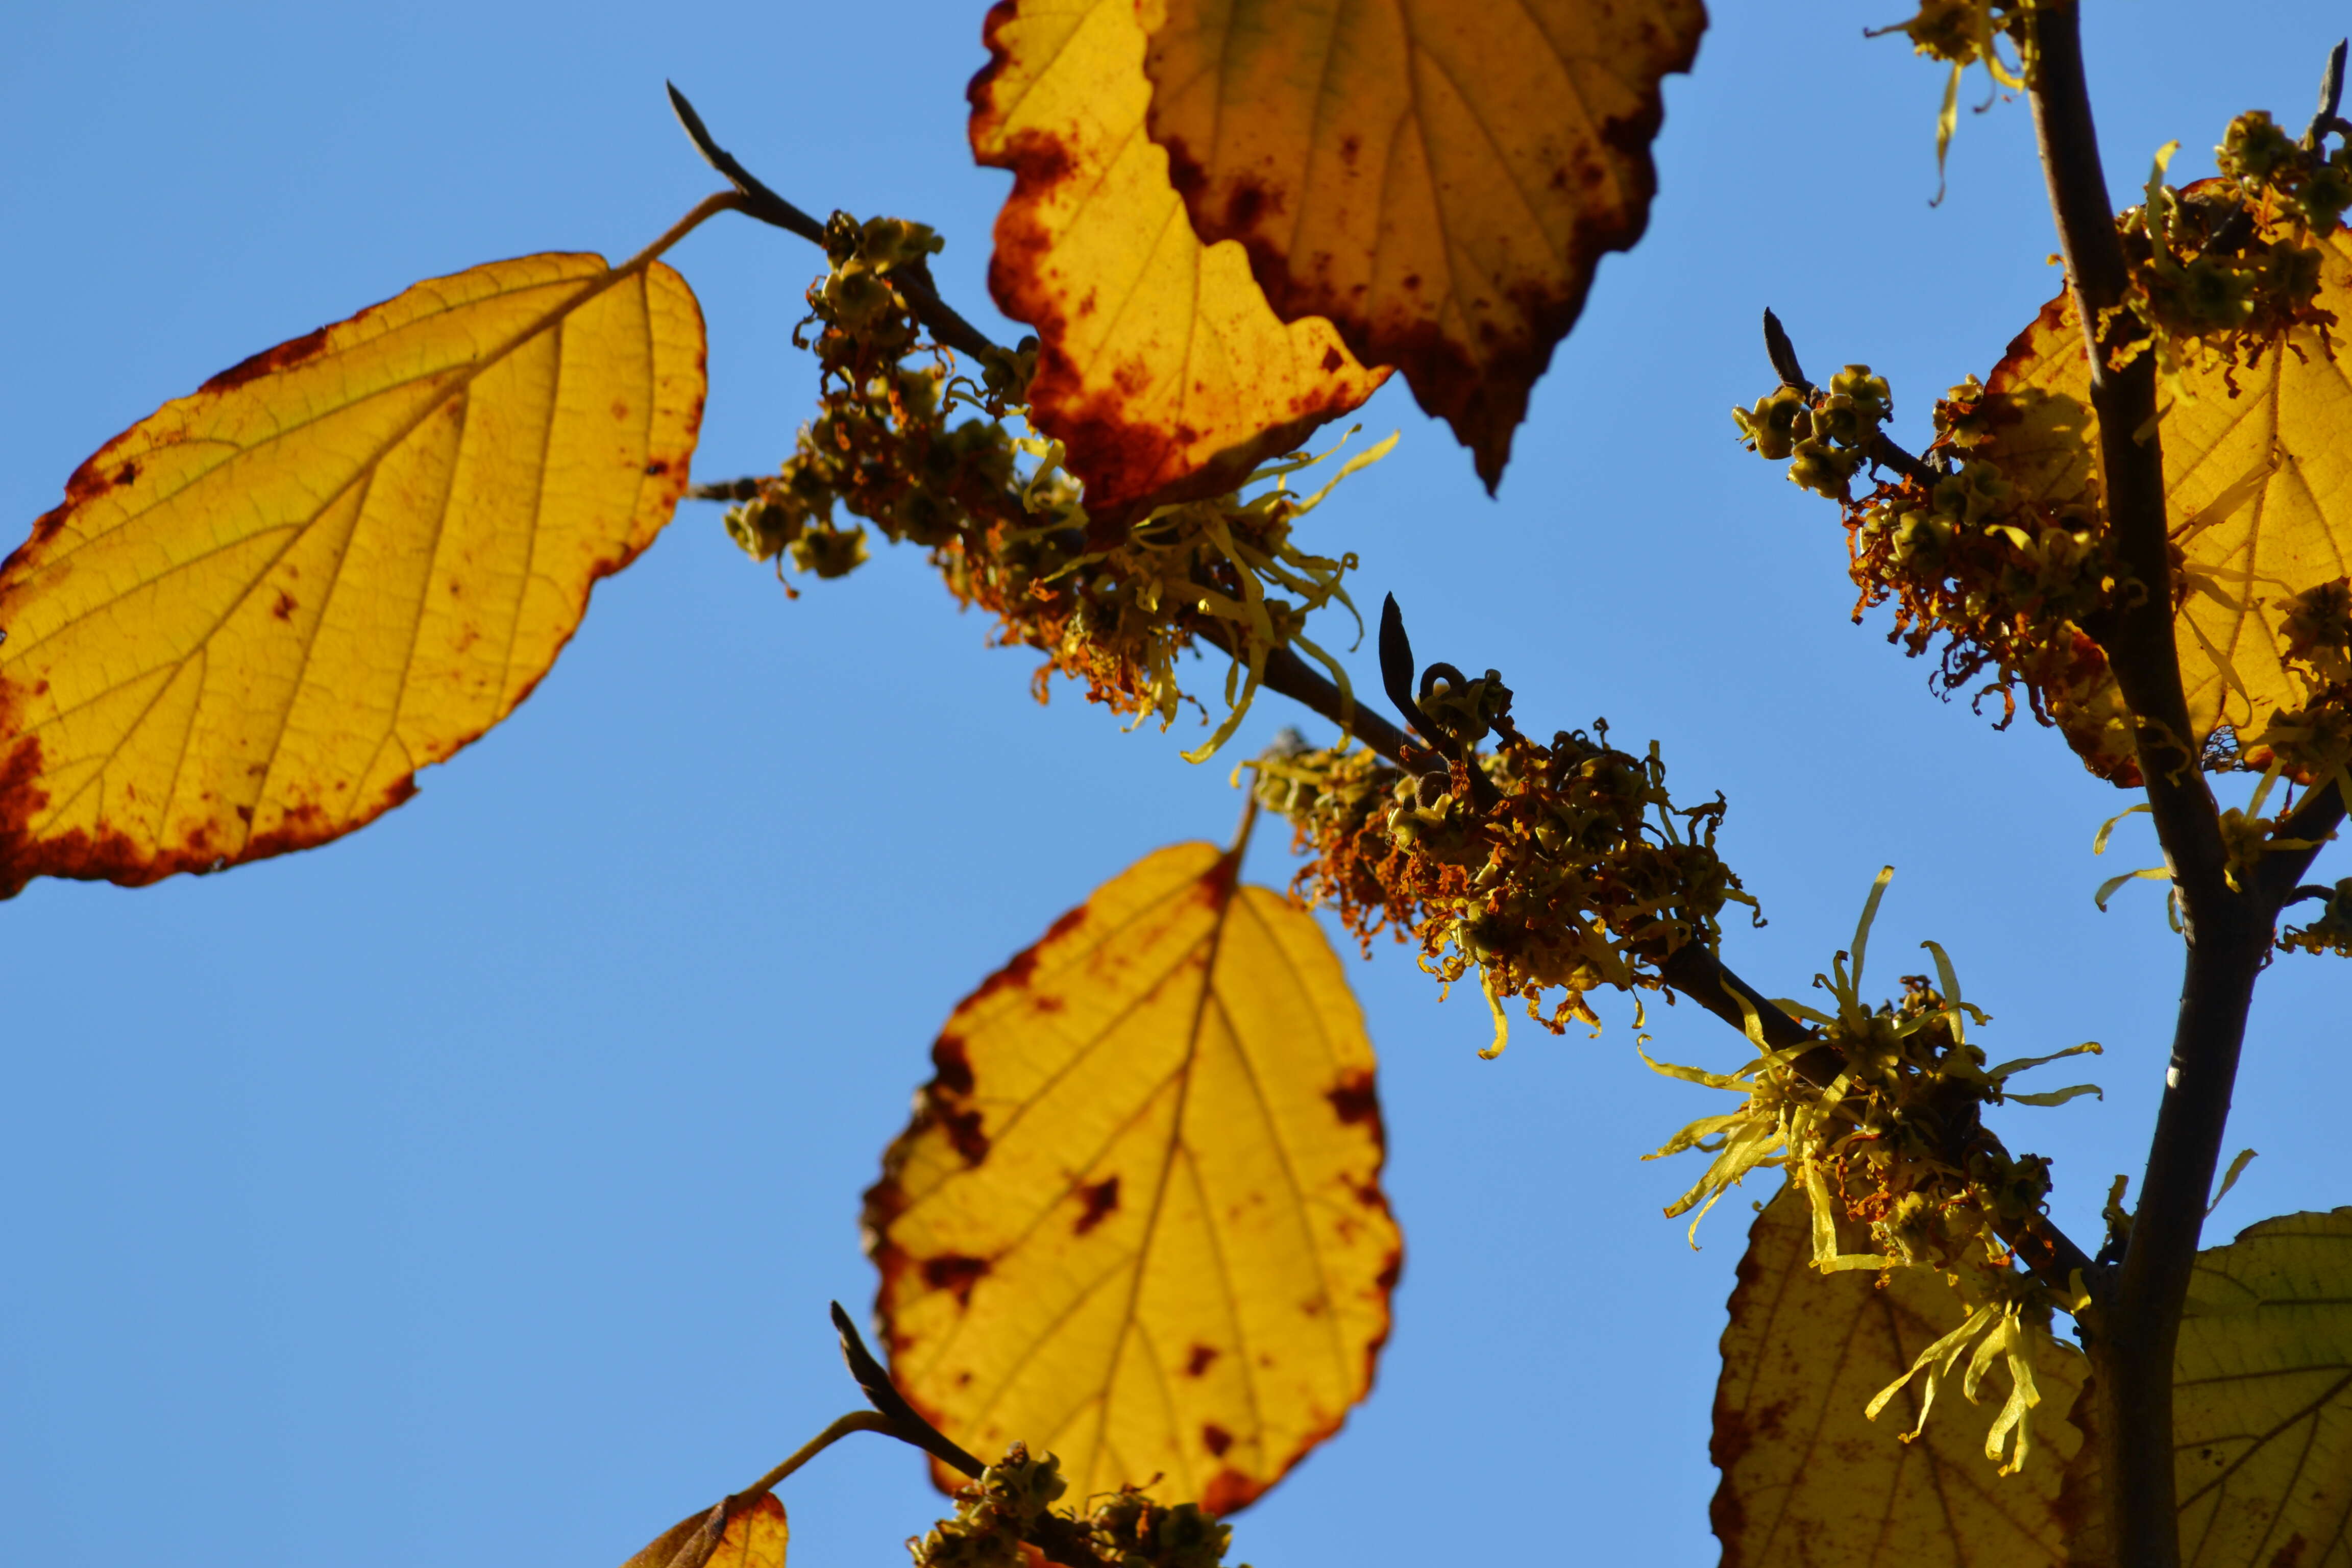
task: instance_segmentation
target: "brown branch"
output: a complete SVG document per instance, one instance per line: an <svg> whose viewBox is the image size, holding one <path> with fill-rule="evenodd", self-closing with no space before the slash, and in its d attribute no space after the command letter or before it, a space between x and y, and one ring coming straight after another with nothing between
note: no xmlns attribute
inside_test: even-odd
<svg viewBox="0 0 2352 1568"><path fill-rule="evenodd" d="M2086 627L2104 648L2134 721L2137 749L2156 826L2182 901L2187 931L2186 971L2167 1078L2140 1199L2121 1263L2111 1278L2093 1279L2098 1298L2089 1321L2111 1546L2116 1562L2136 1568L2172 1568L2179 1562L2172 1440L2172 1369L2179 1323L2222 1142L2254 982L2267 956L2275 909L2309 858L2284 853L2244 893L2231 888L2216 805L2198 763L2176 647L2154 355L2144 348L2118 371L2118 353L2134 348L2145 330L2122 306L2131 281L2098 156L2074 0L2046 0L2025 13L2033 36L2031 100L2051 202L2085 341L2109 529L2128 580L2115 603ZM2294 813L2308 828L2332 828L2343 807L2323 788Z"/></svg>
<svg viewBox="0 0 2352 1568"><path fill-rule="evenodd" d="M2152 814L2191 920L2230 899L2217 810L2200 770L2175 643L2171 573L2154 354L2141 351L2120 371L2114 361L2146 335L2137 318L2122 308L2131 279L2102 168L2084 73L2076 0L2054 0L2032 12L2037 42L2031 100L2062 252L2084 334L2108 526L2128 580L2090 630L2105 653L2135 720L2136 741Z"/></svg>
<svg viewBox="0 0 2352 1568"><path fill-rule="evenodd" d="M927 1452L970 1478L979 1479L986 1466L950 1439L917 1411L896 1386L887 1371L869 1351L846 1311L837 1301L831 1303L831 1316L837 1331L845 1362L872 1406L890 1423L891 1435Z"/></svg>
<svg viewBox="0 0 2352 1568"><path fill-rule="evenodd" d="M764 480L758 477L747 476L729 480L690 484L686 493L686 499L713 501L746 501L758 499Z"/></svg>

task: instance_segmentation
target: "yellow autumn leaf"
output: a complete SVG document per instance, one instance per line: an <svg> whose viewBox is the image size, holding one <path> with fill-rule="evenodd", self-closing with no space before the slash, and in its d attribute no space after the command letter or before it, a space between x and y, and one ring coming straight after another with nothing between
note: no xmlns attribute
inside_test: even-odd
<svg viewBox="0 0 2352 1568"><path fill-rule="evenodd" d="M0 576L0 896L43 874L143 883L318 845L363 825L414 793L413 773L477 738L527 697L577 626L594 581L629 563L667 521L686 485L705 392L701 315L683 279L646 255L616 270L593 255L534 255L417 284L394 299L247 360L117 437L83 465Z"/></svg>
<svg viewBox="0 0 2352 1568"><path fill-rule="evenodd" d="M2190 713L2200 741L2225 722L2251 741L2276 709L2300 706L2305 694L2282 664L2275 603L2352 571L2352 376L2320 332L2305 327L2263 345L2257 363L2188 369L2160 421L2171 537L2183 552L2188 597L2176 621L2176 638ZM2083 499L2095 488L2095 437L2083 338L2070 296L2061 296L2016 340L1986 384L1990 392L2017 396L2021 423L1995 428L1989 455L2037 499L2058 504ZM2352 231L2341 231L2320 245L2324 258L2318 305L2352 321ZM2116 761L2128 759L2128 746L2069 730L2077 749Z"/></svg>
<svg viewBox="0 0 2352 1568"><path fill-rule="evenodd" d="M1251 1501L1335 1429L1369 1389L1400 1267L1401 1238L1379 1184L1383 1151L1372 1051L1339 965L1312 917L1271 889L1236 885L1234 858L1197 842L1157 851L1102 888L958 1007L932 1050L937 1070L866 1203L866 1240L883 1275L877 1311L895 1380L914 1405L967 1448L994 1454L1016 1438L1058 1457L1078 1498L1160 1479L1158 1496L1227 1514ZM961 1480L933 1465L943 1489Z"/></svg>
<svg viewBox="0 0 2352 1568"><path fill-rule="evenodd" d="M1885 1282L1860 1271L1823 1274L1812 1269L1810 1214L1802 1196L1785 1187L1757 1218L1731 1300L1714 1418L1713 1457L1722 1474L1711 1510L1726 1568L2023 1568L2065 1563L2070 1523L2083 1505L2062 1489L2064 1463L2082 1447L2082 1434L2066 1419L2086 1375L2083 1355L2052 1341L2034 1361L2042 1400L2032 1415L2036 1453L2020 1474L1998 1475L1984 1448L2000 1398L1972 1405L1954 1387L1938 1396L1918 1438L1901 1440L1918 1423L1918 1384L1907 1385L1873 1422L1863 1413L1875 1394L1906 1373L1917 1354L1969 1316L1959 1294L1930 1269L1896 1269Z"/></svg>
<svg viewBox="0 0 2352 1568"><path fill-rule="evenodd" d="M2198 1255L2176 1351L2174 1405L2175 1475L2183 1568L2347 1568L2352 1560L2352 1207L2281 1216L2250 1226L2231 1243ZM2077 1555L2084 1562L2105 1561L2105 1524L2094 1510L2076 1538ZM2095 1452L2086 1447L2068 1484L2085 1489L2096 1486Z"/></svg>
<svg viewBox="0 0 2352 1568"><path fill-rule="evenodd" d="M1280 318L1328 317L1360 360L1402 368L1423 409L1450 422L1490 489L1498 482L1531 388L1580 313L1601 255L1630 247L1643 233L1656 180L1649 148L1663 119L1660 77L1689 68L1706 19L1700 0L1531 0L1510 5L1423 0L1365 6L1333 0L1142 0L1151 37L1150 136L1171 153L1174 182L1202 237L1244 245L1255 276Z"/></svg>
<svg viewBox="0 0 2352 1568"><path fill-rule="evenodd" d="M623 1564L623 1568L785 1568L789 1531L786 1511L772 1492L747 1500L735 1497L681 1521Z"/></svg>
<svg viewBox="0 0 2352 1568"><path fill-rule="evenodd" d="M991 290L1004 313L1036 328L1041 352L1029 398L1037 428L1066 443L1070 470L1085 482L1089 510L1114 514L1231 490L1264 458L1296 448L1314 427L1359 405L1387 376L1357 364L1328 321L1276 320L1238 246L1201 246L1169 181L1167 157L1143 132L1150 87L1142 73L1144 37L1130 0L1007 0L990 12L985 33L992 61L971 85L971 142L978 163L1013 171L1015 183L997 222Z"/></svg>

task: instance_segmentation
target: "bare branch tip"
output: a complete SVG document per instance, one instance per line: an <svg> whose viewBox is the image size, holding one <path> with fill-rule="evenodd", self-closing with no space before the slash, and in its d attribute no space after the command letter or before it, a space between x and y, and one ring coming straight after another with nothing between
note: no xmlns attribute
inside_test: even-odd
<svg viewBox="0 0 2352 1568"><path fill-rule="evenodd" d="M700 116L686 95L674 83L666 79L665 86L674 114L701 156L714 168L725 172L721 161L725 155L717 147Z"/></svg>
<svg viewBox="0 0 2352 1568"><path fill-rule="evenodd" d="M1768 354L1775 371L1785 384L1810 393L1812 384L1805 377L1790 337L1775 312L1767 307L1763 314L1763 331Z"/></svg>

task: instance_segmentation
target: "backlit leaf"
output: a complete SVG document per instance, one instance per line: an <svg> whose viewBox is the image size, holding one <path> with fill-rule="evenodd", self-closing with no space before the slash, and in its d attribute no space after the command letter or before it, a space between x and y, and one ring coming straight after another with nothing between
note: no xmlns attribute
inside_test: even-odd
<svg viewBox="0 0 2352 1568"><path fill-rule="evenodd" d="M2352 572L2352 377L2315 330L2301 329L2264 346L2258 363L2236 368L2234 397L2220 369L2189 369L2160 423L2172 538L2186 554L2184 573L2191 592L2176 623L2176 638L2192 720L2200 738L2225 721L2251 739L2277 708L2299 706L2305 694L2283 666L2273 603ZM2095 487L2095 445L2084 342L2070 297L2061 296L2016 340L1986 384L1994 393L2024 394L2022 424L1996 431L1994 458L2040 499L2060 503L2082 498ZM2320 305L2352 321L2352 230L2325 241Z"/></svg>
<svg viewBox="0 0 2352 1568"><path fill-rule="evenodd" d="M1580 313L1601 255L1630 247L1643 233L1656 180L1649 148L1662 121L1660 77L1689 68L1706 18L1699 0L1528 0L1511 5L1424 0L1367 5L1340 0L1144 0L1151 32L1150 135L1171 154L1173 176L1199 235L1245 245L1255 277L1281 318L1328 317L1360 360L1402 368L1423 409L1448 420L1491 489L1499 479L1531 388Z"/></svg>
<svg viewBox="0 0 2352 1568"><path fill-rule="evenodd" d="M994 1454L1016 1437L1061 1458L1075 1497L1162 1479L1156 1495L1229 1513L1255 1499L1332 1431L1369 1389L1401 1260L1400 1237L1378 1183L1384 1157L1372 1052L1339 966L1313 918L1273 890L1235 885L1234 863L1210 845L1187 843L1154 853L1105 886L959 1006L932 1050L937 1071L866 1200L867 1243L884 1275L877 1310L894 1377L917 1406L967 1448ZM961 1479L933 1467L943 1489Z"/></svg>
<svg viewBox="0 0 2352 1568"><path fill-rule="evenodd" d="M2199 1254L2177 1346L2174 1418L2181 1562L2189 1568L2346 1568L2352 1559L2352 1209L2267 1219L2242 1232L2234 1242ZM2095 1515L2085 1520L2077 1548L2085 1561L2101 1561L2105 1527ZM2086 1449L2075 1465L2086 1485L2095 1474L2095 1456Z"/></svg>
<svg viewBox="0 0 2352 1568"><path fill-rule="evenodd" d="M979 163L1015 173L1014 187L997 220L991 290L1005 314L1036 327L1041 356L1030 396L1037 427L1064 442L1092 510L1116 510L1230 490L1263 458L1295 448L1314 427L1360 405L1386 377L1355 363L1328 321L1276 320L1237 246L1202 247L1169 183L1167 156L1144 135L1143 35L1130 0L1005 0L990 13L985 32L992 60L971 85L971 140Z"/></svg>
<svg viewBox="0 0 2352 1568"><path fill-rule="evenodd" d="M542 254L418 284L393 300L250 358L117 437L71 477L65 498L0 571L0 897L42 874L141 883L321 844L364 824L414 793L413 773L476 739L526 698L578 625L593 581L627 564L667 521L685 487L704 394L700 312L681 278L658 263L614 271L595 256Z"/></svg>
<svg viewBox="0 0 2352 1568"><path fill-rule="evenodd" d="M2062 1471L2083 1440L2067 1417L2086 1373L2082 1354L2054 1342L2035 1361L2042 1403L2032 1415L2036 1451L2021 1473L2000 1477L1983 1449L2001 1396L1972 1405L1948 1385L1916 1441L1900 1440L1918 1421L1920 1387L1910 1384L1872 1422L1864 1408L1927 1347L1968 1317L1959 1295L1930 1269L1897 1269L1885 1284L1861 1271L1822 1274L1811 1268L1810 1211L1801 1196L1785 1188L1757 1218L1732 1297L1715 1412L1712 1456L1723 1474L1711 1510L1726 1568L2021 1568L2065 1563L2070 1521L2081 1509L2071 1494L2062 1495Z"/></svg>
<svg viewBox="0 0 2352 1568"><path fill-rule="evenodd" d="M623 1564L623 1568L785 1568L789 1530L785 1510L772 1493L763 1493L747 1503L734 1497L681 1521Z"/></svg>

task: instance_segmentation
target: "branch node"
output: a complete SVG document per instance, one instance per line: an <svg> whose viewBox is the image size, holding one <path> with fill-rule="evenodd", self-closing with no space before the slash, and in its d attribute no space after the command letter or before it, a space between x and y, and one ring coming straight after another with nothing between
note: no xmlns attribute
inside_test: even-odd
<svg viewBox="0 0 2352 1568"><path fill-rule="evenodd" d="M872 1405L892 1423L895 1436L926 1451L971 1478L979 1479L986 1466L947 1436L915 1409L896 1386L887 1371L869 1351L846 1311L837 1301L831 1303L831 1317L839 1335L845 1362Z"/></svg>
<svg viewBox="0 0 2352 1568"><path fill-rule="evenodd" d="M823 247L824 240L824 226L753 176L730 154L718 145L691 101L673 83L665 83L673 110L688 137L709 165L728 179L747 200L746 214Z"/></svg>
<svg viewBox="0 0 2352 1568"><path fill-rule="evenodd" d="M2340 40L2331 52L2323 77L2317 109L2302 139L2302 145L2306 153L2315 152L2326 135L2345 124L2338 117L2344 86L2347 47L2352 46L2352 40Z"/></svg>
<svg viewBox="0 0 2352 1568"><path fill-rule="evenodd" d="M1768 308L1763 311L1763 329L1768 355L1782 384L1809 395L1816 389L1805 376L1789 336L1774 311Z"/></svg>

